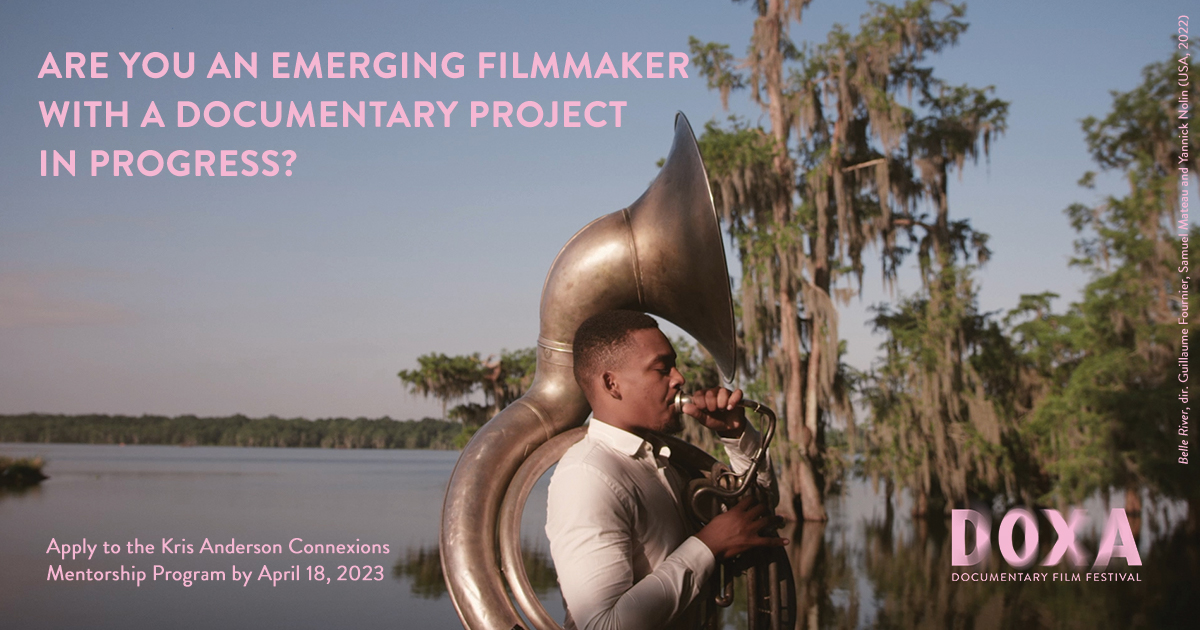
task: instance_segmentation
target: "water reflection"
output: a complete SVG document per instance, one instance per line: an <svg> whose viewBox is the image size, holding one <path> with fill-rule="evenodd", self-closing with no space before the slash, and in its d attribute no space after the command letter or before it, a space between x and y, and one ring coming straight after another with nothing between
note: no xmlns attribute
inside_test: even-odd
<svg viewBox="0 0 1200 630"><path fill-rule="evenodd" d="M142 447L3 444L4 451L19 457L47 454L49 480L20 495L0 494L0 626L27 629L86 627L100 630L161 627L164 618L179 630L240 627L257 618L263 625L307 629L362 625L399 616L403 627L457 630L462 628L446 593L437 546L425 544L437 538L441 501L457 455L450 452ZM1130 526L1141 545L1140 582L963 583L953 581L946 520L908 519L908 498L898 493L894 510L887 510L886 492L874 492L867 481L848 479L843 493L828 500L829 523L790 524L781 534L793 541L788 551L797 582L798 630L869 628L943 628L982 629L1191 627L1200 579L1200 536L1188 527L1186 503L1144 499L1140 518L1130 514ZM391 542L392 581L319 587L297 583L277 588L182 588L160 582L129 589L113 583L58 583L46 581L48 537L115 541L140 536L222 536L284 542L297 535L316 540L361 539ZM546 608L557 620L563 617L553 566L543 537L545 492L541 484L530 497L523 524L526 569ZM1092 527L1080 533L1086 559L1093 560L1108 508L1124 505L1116 495L1111 506L1099 499L1086 505ZM746 628L745 600L740 594L724 613L722 628ZM125 557L71 563L72 568L119 568ZM1009 571L995 547L987 563L969 572ZM1041 559L1057 538L1050 527L1041 530ZM1114 559L1109 571L1129 571L1122 559ZM1066 567L1038 568L1042 573L1067 572ZM993 546L1000 518L993 514Z"/></svg>
<svg viewBox="0 0 1200 630"><path fill-rule="evenodd" d="M1200 579L1200 545L1182 521L1153 525L1157 533L1140 567L1126 567L1122 560L1115 560L1110 571L1138 573L1141 582L965 582L952 580L953 572L1016 572L994 551L983 564L968 568L950 566L950 534L945 519L897 519L891 509L881 517L847 513L843 507L831 512L835 519L829 523L790 523L782 534L794 542L787 549L797 583L797 630L872 628L974 628L978 630L1027 630L1031 628L1079 628L1180 627ZM408 548L393 566L393 578L409 581L412 595L425 599L440 600L446 591L437 545ZM556 576L549 554L526 542L522 550L529 580L539 595L557 594ZM734 604L722 612L718 627L741 630L747 628L744 586L738 579ZM1033 567L1028 570L1048 574L1073 574L1067 567ZM1052 528L1041 531L1043 558L1055 539ZM1094 558L1095 535L1080 538L1088 556ZM1131 519L1131 524L1140 530L1140 519Z"/></svg>
<svg viewBox="0 0 1200 630"><path fill-rule="evenodd" d="M440 553L437 545L420 547L409 547L393 566L392 575L397 580L410 580L412 594L420 598L437 600L446 594L447 590L440 560ZM523 562L532 588L539 596L558 591L557 576L553 567L552 561L547 553L525 540L522 545Z"/></svg>
<svg viewBox="0 0 1200 630"><path fill-rule="evenodd" d="M3 501L6 497L27 496L37 496L41 491L41 485L22 485L20 486L0 486L0 501Z"/></svg>
<svg viewBox="0 0 1200 630"><path fill-rule="evenodd" d="M1141 566L1128 567L1123 559L1114 559L1106 571L1137 574L1139 582L1094 582L1064 566L1028 568L1046 576L1047 582L966 582L954 580L952 574L968 572L1017 572L1003 561L995 546L998 517L993 519L993 551L983 564L971 567L952 567L948 519L899 519L893 510L863 509L874 502L853 505L841 498L832 504L830 523L791 523L781 534L794 542L787 549L797 582L797 630L869 628L973 628L979 630L1028 630L1032 628L1167 628L1196 627L1188 621L1200 581L1200 540L1183 519L1130 517L1135 537L1142 541ZM735 604L723 612L720 628L746 629L745 602L740 579ZM1044 558L1056 540L1053 528L1042 522L1038 558ZM1079 537L1081 549L1088 560L1094 559L1099 533L1093 530ZM1061 580L1077 575L1079 582Z"/></svg>
<svg viewBox="0 0 1200 630"><path fill-rule="evenodd" d="M940 518L897 521L890 509L883 518L862 517L838 527L833 534L820 525L804 524L791 551L802 609L800 628L974 628L978 629L1182 627L1200 579L1200 541L1183 520L1150 519L1152 538L1139 566L1129 567L1123 559L1115 559L1107 571L1137 574L1141 582L1091 582L1064 565L1052 567L1033 566L1028 571L1044 574L1048 582L956 582L952 574L968 572L1018 572L1003 561L995 548L997 519L993 519L993 551L982 564L971 567L952 567L948 523ZM1053 528L1042 522L1038 558L1044 558L1056 539ZM1098 537L1093 532L1079 538L1086 557L1094 560ZM1131 518L1136 539L1141 536L1142 518ZM1081 582L1055 580L1055 573L1070 579L1078 574ZM809 542L810 530L822 541Z"/></svg>
<svg viewBox="0 0 1200 630"><path fill-rule="evenodd" d="M45 463L44 459L40 457L10 457L0 454L0 497L7 493L22 494L33 488L48 478L42 471Z"/></svg>

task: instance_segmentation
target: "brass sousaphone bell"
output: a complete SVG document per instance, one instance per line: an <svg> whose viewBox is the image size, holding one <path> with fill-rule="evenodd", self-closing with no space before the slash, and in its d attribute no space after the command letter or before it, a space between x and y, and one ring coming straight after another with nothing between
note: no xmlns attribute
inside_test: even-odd
<svg viewBox="0 0 1200 630"><path fill-rule="evenodd" d="M520 523L525 501L536 482L582 434L590 409L572 374L572 344L575 331L586 318L609 309L639 310L662 317L690 333L713 357L727 383L736 371L736 339L729 279L720 229L699 149L686 116L676 114L674 140L665 164L647 190L627 208L598 218L575 234L560 251L547 276L541 297L537 366L530 390L483 425L464 449L451 476L443 508L440 538L441 562L451 599L467 630L507 630L526 627L517 606L537 630L554 630L560 627L539 602L526 575L520 551ZM751 628L791 629L794 625L794 584L786 555L779 548L741 562L762 565L751 583ZM708 494L727 501L738 480L722 479L714 458L685 442L671 438L672 461L683 464L697 489L710 486ZM727 605L726 584L720 584L717 604Z"/></svg>

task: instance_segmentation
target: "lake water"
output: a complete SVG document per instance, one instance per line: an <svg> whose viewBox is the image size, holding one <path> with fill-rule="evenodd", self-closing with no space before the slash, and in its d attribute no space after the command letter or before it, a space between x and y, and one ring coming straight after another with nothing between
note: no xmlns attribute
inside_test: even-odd
<svg viewBox="0 0 1200 630"><path fill-rule="evenodd" d="M0 628L20 628L410 628L454 630L461 627L444 589L436 548L443 491L459 453L432 451L292 449L41 444L0 444L0 455L46 457L49 480L26 494L0 494ZM1136 526L1143 566L1129 568L1116 559L1109 570L1137 573L1140 583L963 583L953 581L945 527L889 515L867 483L850 482L843 496L829 499L830 523L790 529L790 554L797 577L803 628L869 628L1196 627L1182 618L1200 593L1200 543L1180 527L1181 505L1158 502ZM543 533L545 478L529 501L524 526L527 561L549 611L562 617ZM169 571L237 570L251 573L249 583L195 581L191 586L153 574L155 564ZM50 569L118 571L146 571L146 581L48 581ZM386 554L292 554L287 545L297 537L310 544L388 545ZM87 544L120 543L122 552L67 560L46 551L52 540L67 546L87 538ZM213 555L197 553L206 537L212 543L280 544L282 554ZM260 579L264 565L268 571L299 571L300 581ZM134 540L155 545L155 554L129 554L125 544ZM163 538L175 545L193 545L194 553L163 554ZM994 554L988 564L970 571L1006 571ZM329 583L308 578L320 565ZM739 627L740 615L730 614L728 627ZM1053 542L1052 529L1042 535L1043 547ZM1086 506L1094 515L1104 508L1096 501ZM1094 530L1085 545L1095 551ZM1062 568L1034 568L1044 572L1064 572Z"/></svg>

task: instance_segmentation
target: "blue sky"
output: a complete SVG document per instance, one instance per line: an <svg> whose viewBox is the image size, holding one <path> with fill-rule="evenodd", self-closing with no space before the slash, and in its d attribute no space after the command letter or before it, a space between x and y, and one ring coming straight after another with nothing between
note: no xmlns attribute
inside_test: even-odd
<svg viewBox="0 0 1200 630"><path fill-rule="evenodd" d="M539 293L550 262L571 234L594 218L626 206L643 192L670 145L673 113L683 110L695 126L727 115L701 79L477 79L475 58L479 51L517 51L525 64L534 54L614 55L628 51L686 51L689 34L743 51L752 27L752 8L724 0L683 2L524 3L328 2L263 3L67 2L4 3L0 15L0 412L410 417L437 413L438 404L406 395L395 375L427 351L488 354L535 344ZM1094 3L975 2L968 5L969 29L957 47L933 60L938 73L952 83L995 86L997 96L1011 102L1007 134L994 143L992 156L950 184L951 212L991 235L995 258L978 276L985 310L1010 308L1021 294L1053 290L1072 300L1087 279L1066 267L1073 237L1061 209L1098 198L1074 184L1090 164L1077 121L1108 111L1110 91L1135 87L1142 67L1167 56L1179 3ZM448 128L174 128L174 102L208 101L403 101L411 118L413 101L459 101L456 121ZM88 154L92 150L295 150L293 177L89 176ZM463 79L270 79L269 62L273 51L464 53L467 73ZM626 101L621 128L470 128L466 114L470 101ZM130 101L129 128L96 128L44 126L37 102L68 99ZM844 308L841 327L855 367L869 367L880 339L864 327L868 305L888 300L870 263L863 297ZM198 69L190 79L127 77L118 52L195 52ZM833 22L856 25L866 3L815 1L791 33L796 42L821 41ZM67 51L108 51L108 79L36 78L48 51L62 61ZM218 50L232 67L233 52L259 54L259 79L204 78ZM78 151L76 177L40 177L39 151ZM161 108L167 129L137 127L150 100ZM731 98L733 112L759 119L744 93ZM1121 192L1121 180L1101 177L1101 192ZM902 278L901 290L916 290L911 275Z"/></svg>

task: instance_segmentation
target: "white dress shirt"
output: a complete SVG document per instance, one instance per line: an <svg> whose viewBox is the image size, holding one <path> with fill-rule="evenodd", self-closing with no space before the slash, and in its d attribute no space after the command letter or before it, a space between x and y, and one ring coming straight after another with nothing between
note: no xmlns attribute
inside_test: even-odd
<svg viewBox="0 0 1200 630"><path fill-rule="evenodd" d="M697 598L716 565L712 551L693 534L680 498L686 488L681 474L668 464L670 451L665 445L655 453L654 446L639 436L592 418L585 437L565 452L549 485L546 530L567 613L565 628L582 630L696 628L701 620ZM722 439L735 472L746 471L761 441L761 435L748 423L740 439ZM760 475L760 483L771 478L769 468Z"/></svg>

